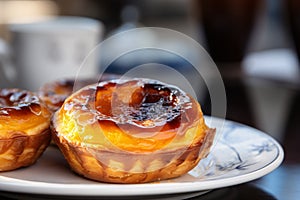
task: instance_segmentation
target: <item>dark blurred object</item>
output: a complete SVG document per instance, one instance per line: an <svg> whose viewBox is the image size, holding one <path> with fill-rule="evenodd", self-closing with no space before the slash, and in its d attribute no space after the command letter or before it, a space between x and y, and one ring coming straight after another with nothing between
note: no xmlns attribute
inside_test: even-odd
<svg viewBox="0 0 300 200"><path fill-rule="evenodd" d="M250 100L247 94L246 88L246 84L243 80L247 78L242 73L240 69L242 67L236 67L235 66L236 70L231 69L227 71L225 69L223 74L222 74L226 92L227 102L227 108L226 119L231 120L251 126L257 128L255 121L253 110L250 105ZM211 102L210 97L211 96L207 95L203 105L202 103L202 108L203 112L207 115L211 115Z"/></svg>
<svg viewBox="0 0 300 200"><path fill-rule="evenodd" d="M291 112L287 121L288 121L287 126L285 132L285 136L283 142L283 144L285 148L285 162L289 163L290 164L300 164L300 155L299 157L300 148L299 143L300 145L300 128L299 124L300 120L300 104L299 106L300 98L300 86L297 92L296 90L297 93L293 100L291 108ZM300 186L300 182L299 180L299 184Z"/></svg>
<svg viewBox="0 0 300 200"><path fill-rule="evenodd" d="M246 50L248 44L249 38L256 16L256 12L260 1L258 0L195 0L196 8L200 13L199 17L202 22L207 43L209 52L215 62L237 62L242 60Z"/></svg>
<svg viewBox="0 0 300 200"><path fill-rule="evenodd" d="M298 0L287 0L285 1L287 10L287 16L290 29L292 37L294 42L294 46L297 53L299 62L300 62L300 1Z"/></svg>
<svg viewBox="0 0 300 200"><path fill-rule="evenodd" d="M227 113L226 118L232 120L240 122L248 125L255 126L252 112L247 95L245 85L243 82L241 63L247 50L248 45L258 11L259 6L261 5L262 1L258 0L193 0L197 20L204 33L204 38L208 52L220 70L225 86L227 97ZM210 104L208 99L203 109L209 113Z"/></svg>

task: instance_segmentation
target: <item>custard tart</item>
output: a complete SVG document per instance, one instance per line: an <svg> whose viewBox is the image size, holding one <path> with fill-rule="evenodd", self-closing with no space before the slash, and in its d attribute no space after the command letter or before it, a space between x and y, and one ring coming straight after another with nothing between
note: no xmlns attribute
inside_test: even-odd
<svg viewBox="0 0 300 200"><path fill-rule="evenodd" d="M7 171L31 165L40 157L49 144L51 139L50 122L51 113L35 94L29 91L18 89L0 89L0 171Z"/></svg>
<svg viewBox="0 0 300 200"><path fill-rule="evenodd" d="M154 80L137 78L137 79L105 81L87 86L69 96L59 110L53 116L51 123L52 136L73 171L80 175L93 180L112 183L142 183L168 179L180 176L186 173L196 166L201 159L207 156L214 139L215 130L208 127L205 123L200 105L194 98L177 87Z"/></svg>

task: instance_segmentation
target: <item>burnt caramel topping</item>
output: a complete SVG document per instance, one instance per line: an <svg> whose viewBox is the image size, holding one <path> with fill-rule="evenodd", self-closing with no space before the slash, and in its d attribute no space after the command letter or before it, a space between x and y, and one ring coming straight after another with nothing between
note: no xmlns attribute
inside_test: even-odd
<svg viewBox="0 0 300 200"><path fill-rule="evenodd" d="M38 115L41 113L41 109L39 100L37 96L29 91L17 89L0 89L0 115L6 115L15 114L19 113L20 115L25 114L28 112ZM23 112L18 112L21 111Z"/></svg>
<svg viewBox="0 0 300 200"><path fill-rule="evenodd" d="M103 114L113 118L117 115L119 124L123 124L128 122L145 127L153 127L165 125L168 122L173 125L173 128L178 127L180 123L180 119L185 110L190 108L190 98L182 91L175 87L163 85L164 84L154 81L152 82L148 80L133 80L122 83L109 83L99 87L97 87L96 103L96 109ZM97 98L101 98L99 102Z"/></svg>
<svg viewBox="0 0 300 200"><path fill-rule="evenodd" d="M146 129L154 129L158 128L163 131L173 129L180 127L181 123L185 123L192 119L187 118L188 112L192 112L193 103L190 97L178 88L174 86L165 85L159 82L146 79L135 80L120 82L116 81L104 82L84 89L76 96L64 105L64 109L68 110L70 106L75 108L77 110L91 110L95 112L95 116L100 123L107 124L115 123L115 125L130 132L140 132L139 128ZM195 120L199 117L195 117Z"/></svg>

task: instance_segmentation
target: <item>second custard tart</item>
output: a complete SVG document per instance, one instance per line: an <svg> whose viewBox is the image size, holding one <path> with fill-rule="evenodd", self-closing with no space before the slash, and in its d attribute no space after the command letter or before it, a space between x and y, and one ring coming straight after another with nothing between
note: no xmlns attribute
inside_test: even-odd
<svg viewBox="0 0 300 200"><path fill-rule="evenodd" d="M7 171L28 166L36 162L36 161L42 154L49 144L51 139L51 135L49 127L50 125L50 119L51 113L35 94L29 91L18 89L0 89L0 171Z"/></svg>
<svg viewBox="0 0 300 200"><path fill-rule="evenodd" d="M143 79L132 79L130 80L118 80L103 82L85 87L68 97L62 106L53 116L51 126L53 138L61 150L73 171L87 178L103 182L120 183L141 183L167 179L177 177L186 173L196 166L198 162L208 154L216 131L206 126L199 103L192 97L176 87L155 80Z"/></svg>

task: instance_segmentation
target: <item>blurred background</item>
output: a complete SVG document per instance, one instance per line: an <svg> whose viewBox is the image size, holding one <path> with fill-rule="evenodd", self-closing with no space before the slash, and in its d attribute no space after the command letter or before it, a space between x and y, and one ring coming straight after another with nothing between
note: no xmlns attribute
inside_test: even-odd
<svg viewBox="0 0 300 200"><path fill-rule="evenodd" d="M220 71L225 84L227 99L227 118L236 121L255 127L268 133L280 141L284 146L287 152L286 161L300 162L299 155L289 153L289 149L299 150L300 134L300 107L298 103L300 99L300 69L299 65L300 45L300 1L294 0L151 0L112 0L108 1L100 0L0 0L0 36L3 44L12 40L8 28L10 24L31 22L55 16L77 16L86 17L101 21L105 27L102 40L117 32L137 27L160 27L169 28L184 33L200 43L209 53ZM209 96L204 95L201 103L205 114L210 115L210 103ZM116 73L123 73L117 64L111 72ZM173 63L173 65L180 68L180 64Z"/></svg>
<svg viewBox="0 0 300 200"><path fill-rule="evenodd" d="M296 0L151 0L111 0L107 1L101 0L0 0L0 59L4 59L1 55L7 50L5 44L11 42L12 38L9 28L11 24L35 22L46 18L58 16L75 16L86 17L103 22L103 30L100 41L116 33L138 27L160 27L169 28L184 33L204 46L216 64L221 73L225 85L227 98L227 113L226 118L252 126L266 132L277 139L283 146L285 150L285 164L292 165L300 163L300 125L300 71L299 63L300 53L300 1ZM210 96L202 92L199 96L204 113L210 115ZM278 171L282 174L278 176L281 180L266 178L260 183L267 185L272 189L272 183L284 180L285 168ZM185 69L187 63L177 60L169 60L168 65L179 70ZM121 74L125 72L124 66L128 65L118 61L109 72ZM4 87L5 83L0 73L0 86ZM129 41L121 41L119 45L126 45ZM52 57L59 57L56 52L52 53ZM175 40L173 44L183 48ZM133 59L139 59L138 55ZM293 183L289 183L290 187Z"/></svg>

